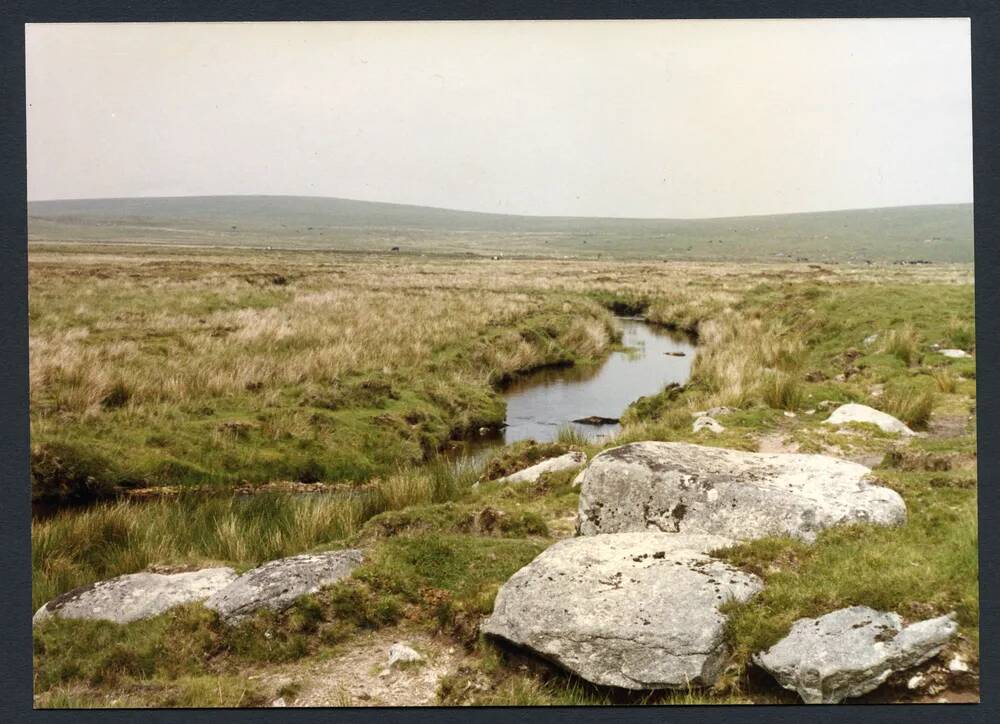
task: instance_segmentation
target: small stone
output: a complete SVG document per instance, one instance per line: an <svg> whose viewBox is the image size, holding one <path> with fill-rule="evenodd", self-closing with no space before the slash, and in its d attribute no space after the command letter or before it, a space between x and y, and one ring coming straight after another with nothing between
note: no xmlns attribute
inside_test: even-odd
<svg viewBox="0 0 1000 724"><path fill-rule="evenodd" d="M892 416L868 406L855 403L848 403L839 407L830 415L824 424L837 425L843 425L854 422L874 424L885 432L894 433L910 436L916 434L900 420Z"/></svg>
<svg viewBox="0 0 1000 724"><path fill-rule="evenodd" d="M535 483L544 473L558 472L578 468L587 462L586 454L582 452L570 452L557 457L550 458L524 469L499 479L499 483Z"/></svg>
<svg viewBox="0 0 1000 724"><path fill-rule="evenodd" d="M784 416L788 418L794 418L797 416L795 412L789 411L784 411Z"/></svg>
<svg viewBox="0 0 1000 724"><path fill-rule="evenodd" d="M287 703L283 697L275 700L271 702L271 707L287 707Z"/></svg>
<svg viewBox="0 0 1000 724"><path fill-rule="evenodd" d="M721 425L718 421L711 417L706 415L695 420L692 426L692 431L696 433L706 429L715 434L719 434L725 430L725 427Z"/></svg>
<svg viewBox="0 0 1000 724"><path fill-rule="evenodd" d="M404 643L395 643L389 648L388 665L390 668L399 663L403 663L421 661L423 658L419 653Z"/></svg>
<svg viewBox="0 0 1000 724"><path fill-rule="evenodd" d="M950 358L961 359L970 357L970 355L964 351L959 349L942 349L938 352L945 356Z"/></svg>
<svg viewBox="0 0 1000 724"><path fill-rule="evenodd" d="M922 674L916 674L908 679L907 684L907 688L910 690L914 690L918 689L924 685L926 680Z"/></svg>
<svg viewBox="0 0 1000 724"><path fill-rule="evenodd" d="M968 672L970 668L966 661L960 656L956 654L952 659L950 659L947 665L949 670L953 673L963 673Z"/></svg>

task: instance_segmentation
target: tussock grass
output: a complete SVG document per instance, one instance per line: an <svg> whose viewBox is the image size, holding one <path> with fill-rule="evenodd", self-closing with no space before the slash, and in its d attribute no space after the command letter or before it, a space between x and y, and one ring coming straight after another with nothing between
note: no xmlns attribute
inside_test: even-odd
<svg viewBox="0 0 1000 724"><path fill-rule="evenodd" d="M941 368L932 371L932 377L939 392L947 394L951 394L956 391L958 382L954 374L948 368Z"/></svg>
<svg viewBox="0 0 1000 724"><path fill-rule="evenodd" d="M223 563L248 568L270 560L341 542L357 533L365 521L381 512L455 499L474 482L479 472L442 463L419 471L397 471L362 490L346 493L286 495L262 494L244 498L189 495L149 502L120 502L97 505L79 512L71 510L32 524L32 598L35 609L60 593L91 582L156 566L178 566Z"/></svg>
<svg viewBox="0 0 1000 724"><path fill-rule="evenodd" d="M937 397L934 390L927 386L921 387L903 384L896 384L886 389L882 402L883 409L898 418L908 425L917 429L926 428L937 401Z"/></svg>
<svg viewBox="0 0 1000 724"><path fill-rule="evenodd" d="M917 331L912 324L906 324L901 327L889 331L885 336L882 348L884 352L895 356L907 366L914 364L919 359L919 341Z"/></svg>
<svg viewBox="0 0 1000 724"><path fill-rule="evenodd" d="M956 318L950 318L946 332L948 341L956 348L966 350L971 350L975 348L975 329L974 320L963 320Z"/></svg>
<svg viewBox="0 0 1000 724"><path fill-rule="evenodd" d="M760 396L768 406L775 409L792 410L798 407L801 401L802 393L797 379L792 375L778 371L766 373L762 382Z"/></svg>

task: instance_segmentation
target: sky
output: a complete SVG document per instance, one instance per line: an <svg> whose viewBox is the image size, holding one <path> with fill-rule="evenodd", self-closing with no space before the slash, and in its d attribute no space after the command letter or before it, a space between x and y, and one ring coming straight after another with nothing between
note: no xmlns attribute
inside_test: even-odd
<svg viewBox="0 0 1000 724"><path fill-rule="evenodd" d="M968 19L757 20L78 24L26 25L28 199L248 194L326 196L516 214L692 218L972 201L971 63Z"/></svg>

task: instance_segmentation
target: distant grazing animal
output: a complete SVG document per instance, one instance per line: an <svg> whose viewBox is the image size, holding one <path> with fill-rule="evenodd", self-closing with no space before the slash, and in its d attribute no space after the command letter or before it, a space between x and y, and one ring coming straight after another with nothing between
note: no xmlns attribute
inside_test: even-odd
<svg viewBox="0 0 1000 724"><path fill-rule="evenodd" d="M394 246L389 250L392 252L398 252L400 251L400 247L398 246Z"/></svg>

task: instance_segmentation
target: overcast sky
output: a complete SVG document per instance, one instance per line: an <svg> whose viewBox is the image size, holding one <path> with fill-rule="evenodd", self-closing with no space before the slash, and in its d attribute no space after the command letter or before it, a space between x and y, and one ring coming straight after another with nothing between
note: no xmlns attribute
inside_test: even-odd
<svg viewBox="0 0 1000 724"><path fill-rule="evenodd" d="M28 199L225 194L270 194L331 196L507 213L598 216L699 217L972 201L969 21L964 19L911 20L128 24L34 25L27 26Z"/></svg>

